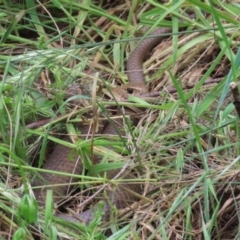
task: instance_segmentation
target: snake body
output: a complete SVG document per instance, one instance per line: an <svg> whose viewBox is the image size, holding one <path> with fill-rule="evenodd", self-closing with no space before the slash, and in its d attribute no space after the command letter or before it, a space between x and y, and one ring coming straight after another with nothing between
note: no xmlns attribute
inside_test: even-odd
<svg viewBox="0 0 240 240"><path fill-rule="evenodd" d="M127 73L130 85L140 87L141 93L145 93L149 91L146 85L143 70L143 62L151 50L166 37L158 35L171 32L172 28L159 28L152 32L153 38L146 38L139 42L136 48L131 53L127 62ZM83 167L82 162L79 158L76 150L61 145L57 145L52 153L43 166L44 169L52 170L66 173L81 174ZM141 188L139 184L121 183L113 190L107 190L108 199L104 199L103 214L103 220L108 221L111 214L111 205L114 205L118 209L125 208L139 199L133 194L131 194L131 191L136 193L141 194ZM34 193L39 205L44 205L46 198L46 189L53 189L53 198L54 202L58 202L67 192L69 187L68 184L73 180L69 177L46 173L41 173L41 178L34 180L32 186L39 186L47 184L48 188L34 190ZM69 221L80 221L88 224L94 217L94 210L98 207L95 204L92 208L74 216L71 216L63 214L57 216ZM109 124L103 134L116 134L116 130ZM108 174L109 179L113 178L116 171L110 171ZM81 133L87 133L88 129L84 128ZM128 174L125 178L133 178L133 176ZM69 138L65 138L66 141L70 141Z"/></svg>

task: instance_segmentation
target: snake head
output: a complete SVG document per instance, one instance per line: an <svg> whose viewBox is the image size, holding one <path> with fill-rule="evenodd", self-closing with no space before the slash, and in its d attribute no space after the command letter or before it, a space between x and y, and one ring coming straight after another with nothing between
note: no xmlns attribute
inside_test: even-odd
<svg viewBox="0 0 240 240"><path fill-rule="evenodd" d="M137 96L144 94L148 92L148 90L147 86L139 84L125 84L127 85L117 86L109 86L107 90L106 88L104 91L104 94L108 96L108 97L112 99L114 98L118 101L123 101L127 100L130 95Z"/></svg>

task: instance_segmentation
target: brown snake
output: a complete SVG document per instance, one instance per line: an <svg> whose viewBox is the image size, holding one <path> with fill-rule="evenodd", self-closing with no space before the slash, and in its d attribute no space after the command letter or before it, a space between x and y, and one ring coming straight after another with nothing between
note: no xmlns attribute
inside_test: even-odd
<svg viewBox="0 0 240 240"><path fill-rule="evenodd" d="M160 43L165 36L155 36L151 38L146 38L139 42L137 47L132 52L127 62L127 73L130 86L138 86L140 93L144 93L148 92L148 88L146 85L143 70L143 61L151 50L159 43ZM65 146L58 144L50 156L44 164L43 167L45 169L68 173L81 174L83 169L82 161L80 160L76 151ZM139 199L130 191L141 194L141 189L140 184L121 183L113 190L106 190L108 199L104 200L103 215L103 220L108 222L111 212L111 205L114 205L118 209L126 208ZM37 186L48 185L48 187L43 189L39 188L33 191L40 206L45 203L46 193L47 189L53 189L53 201L56 202L66 195L69 187L68 184L73 180L69 177L46 173L41 173L42 180L38 179L34 180L32 186ZM73 216L63 214L57 215L60 217L70 221L89 223L94 218L93 209L97 206L93 206L92 208L81 213ZM151 35L158 35L172 32L172 28L159 28L152 32ZM109 123L106 129L105 128L104 134L116 134L115 130ZM118 171L115 170L108 173L108 178L111 180ZM88 132L88 128L83 128L82 133L85 134ZM133 178L134 176L130 174L123 177L126 178ZM64 140L70 142L70 140L67 136Z"/></svg>

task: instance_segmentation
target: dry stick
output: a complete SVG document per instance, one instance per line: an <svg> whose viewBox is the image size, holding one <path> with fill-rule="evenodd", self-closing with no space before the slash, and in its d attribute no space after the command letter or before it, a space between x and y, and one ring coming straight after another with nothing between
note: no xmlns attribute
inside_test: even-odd
<svg viewBox="0 0 240 240"><path fill-rule="evenodd" d="M26 128L30 129L34 129L42 126L54 120L54 121L62 118L64 116L58 116L60 117L46 119L31 123L31 124L26 125ZM144 99L144 98L155 97L159 97L162 91L162 90L158 91L154 91L139 95L138 97ZM206 81L203 85L206 85L220 82L223 79L221 78L218 78L214 79L210 79ZM176 93L177 92L175 88L171 87L169 88L167 88L164 90L170 94ZM183 90L191 89L193 87L184 87ZM131 88L131 87L132 86L128 87ZM124 100L121 101L124 102ZM126 101L128 101L127 99Z"/></svg>
<svg viewBox="0 0 240 240"><path fill-rule="evenodd" d="M53 120L52 118L48 118L50 119L45 119L35 122L31 123L27 125L26 124L26 128L30 129L34 129L42 126L48 123ZM54 118L54 121L55 120L59 119L58 118Z"/></svg>
<svg viewBox="0 0 240 240"><path fill-rule="evenodd" d="M240 95L239 90L236 83L235 82L231 82L230 85L229 84L232 93L233 99L234 100L233 103L237 112L237 113L240 118Z"/></svg>
<svg viewBox="0 0 240 240"><path fill-rule="evenodd" d="M160 96L160 94L163 90L161 90L159 91L153 91L143 94L139 95L138 97L142 98L147 97L155 97ZM216 78L214 79L210 79L206 81L203 85L204 86L211 84L218 83L223 79L221 78ZM170 87L165 89L164 88L165 93L166 91L167 93L172 94L177 92L175 88L174 87ZM187 87L183 87L183 90L186 90L194 88L191 86L192 87L185 86Z"/></svg>

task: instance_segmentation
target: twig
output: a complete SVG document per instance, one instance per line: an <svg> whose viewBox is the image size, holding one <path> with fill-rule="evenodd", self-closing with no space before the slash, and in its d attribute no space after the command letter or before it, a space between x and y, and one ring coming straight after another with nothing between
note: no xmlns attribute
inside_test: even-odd
<svg viewBox="0 0 240 240"><path fill-rule="evenodd" d="M66 118L66 115L63 115L55 118L51 118L31 123L27 125L26 124L26 128L31 129L39 128L40 127L51 122L52 121L57 121ZM137 97L144 99L142 100L154 97L159 97L161 93L163 90L159 90L161 91L153 91L143 94L142 94ZM214 79L210 79L206 81L203 85L206 85L220 82L223 79L221 78L218 78ZM169 93L170 94L176 93L177 92L175 88L171 87L170 87L165 90L165 91ZM183 90L191 89L193 87L184 87ZM121 102L128 102L129 100L127 99L125 100L121 100Z"/></svg>

